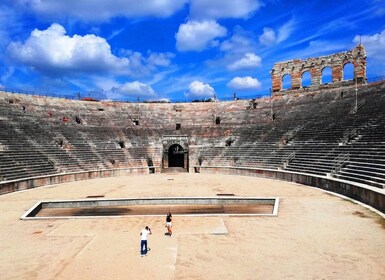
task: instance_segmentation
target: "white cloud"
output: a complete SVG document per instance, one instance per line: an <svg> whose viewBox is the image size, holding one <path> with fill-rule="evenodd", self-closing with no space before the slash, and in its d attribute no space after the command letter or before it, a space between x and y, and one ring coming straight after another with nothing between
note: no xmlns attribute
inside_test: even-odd
<svg viewBox="0 0 385 280"><path fill-rule="evenodd" d="M188 92L184 95L188 96L193 97L212 97L215 95L215 91L209 84L205 84L199 81L193 81L189 86L189 88Z"/></svg>
<svg viewBox="0 0 385 280"><path fill-rule="evenodd" d="M165 67L170 66L171 62L171 60L175 55L171 53L161 53L149 52L149 55L147 59L146 60L147 63L154 66L158 66Z"/></svg>
<svg viewBox="0 0 385 280"><path fill-rule="evenodd" d="M98 72L107 70L117 72L124 72L128 68L130 63L127 58L118 58L112 54L110 46L105 39L94 35L87 35L83 36L75 35L72 37L65 35L66 31L60 24L53 24L47 29L42 31L35 29L24 43L20 42L12 42L7 49L15 60L42 72L67 72L71 71L88 72Z"/></svg>
<svg viewBox="0 0 385 280"><path fill-rule="evenodd" d="M353 41L357 44L362 43L365 47L367 52L367 56L371 58L371 59L375 59L385 61L385 31L384 29L381 33L377 33L372 35L356 36L355 37Z"/></svg>
<svg viewBox="0 0 385 280"><path fill-rule="evenodd" d="M246 31L239 26L235 26L232 36L225 40L220 44L220 50L224 53L220 55L222 56L217 56L213 59L206 62L210 67L217 69L226 69L232 71L240 69L254 68L260 66L261 58L255 54L257 49L257 45L254 39L254 33Z"/></svg>
<svg viewBox="0 0 385 280"><path fill-rule="evenodd" d="M119 54L129 59L129 66L127 69L129 72L130 76L137 77L150 76L151 72L156 70L162 67L162 68L171 66L171 60L175 55L169 52L165 53L160 53L148 51L147 53L147 57L143 55L139 52L128 50L121 50Z"/></svg>
<svg viewBox="0 0 385 280"><path fill-rule="evenodd" d="M275 32L272 28L266 27L264 28L263 29L263 34L259 36L259 40L261 44L269 46L273 45L276 43L277 39Z"/></svg>
<svg viewBox="0 0 385 280"><path fill-rule="evenodd" d="M8 47L8 51L11 57L16 61L48 75L69 75L79 73L95 74L110 73L108 74L128 75L134 77L148 76L158 67L165 67L170 65L173 54L169 53L155 53L149 52L148 57L144 57L141 53L128 50L120 50L121 57L112 54L110 45L104 38L91 34L82 36L78 35L71 37L67 35L64 27L58 24L52 24L50 27L43 31L35 29L30 36L25 42L12 42Z"/></svg>
<svg viewBox="0 0 385 280"><path fill-rule="evenodd" d="M234 28L234 30L233 35L228 39L222 42L220 46L220 50L224 52L236 54L242 53L241 54L254 51L256 47L256 45L253 39L253 34L242 29L242 28L238 26Z"/></svg>
<svg viewBox="0 0 385 280"><path fill-rule="evenodd" d="M242 69L247 69L254 68L260 66L261 66L261 58L257 55L253 53L246 53L242 58L232 63L227 66L228 70L233 71L239 70Z"/></svg>
<svg viewBox="0 0 385 280"><path fill-rule="evenodd" d="M20 7L33 11L43 16L56 19L61 16L66 17L75 17L82 21L104 21L114 17L122 16L123 17L140 17L145 16L168 17L172 15L186 4L187 0L142 0L138 1L116 0L100 0L96 1L84 0L67 0L63 1L53 0L17 0Z"/></svg>
<svg viewBox="0 0 385 280"><path fill-rule="evenodd" d="M192 19L208 19L231 18L248 18L252 16L255 11L261 7L261 2L258 0L195 0L191 0L190 12Z"/></svg>
<svg viewBox="0 0 385 280"><path fill-rule="evenodd" d="M263 28L263 34L259 36L259 40L261 44L268 46L271 46L277 44L286 40L291 34L293 30L294 26L294 21L295 20L291 19L279 28L277 32L273 29L269 27L267 27Z"/></svg>
<svg viewBox="0 0 385 280"><path fill-rule="evenodd" d="M111 40L122 33L123 32L125 31L125 28L121 28L117 30L113 30L109 36L108 35L107 40ZM100 33L100 28L96 27L94 27L90 30L93 30L95 34Z"/></svg>
<svg viewBox="0 0 385 280"><path fill-rule="evenodd" d="M227 85L229 87L233 89L240 90L256 90L261 88L261 84L258 80L258 79L250 77L251 76L248 76L244 77L236 77L231 80Z"/></svg>
<svg viewBox="0 0 385 280"><path fill-rule="evenodd" d="M123 97L125 96L136 97L144 97L142 98L154 97L157 95L156 94L152 87L138 81L133 81L135 82L130 82L117 86L111 88L111 91L113 94L117 94Z"/></svg>
<svg viewBox="0 0 385 280"><path fill-rule="evenodd" d="M295 20L291 19L283 25L278 29L278 33L277 42L279 43L285 41L291 34L294 28L294 21Z"/></svg>
<svg viewBox="0 0 385 280"><path fill-rule="evenodd" d="M226 36L227 32L226 28L220 25L214 21L200 21L202 22L194 21L188 21L188 22L179 26L179 29L175 36L176 38L176 46L179 51L201 51L210 46L211 45L212 47L215 43L214 39L216 38Z"/></svg>

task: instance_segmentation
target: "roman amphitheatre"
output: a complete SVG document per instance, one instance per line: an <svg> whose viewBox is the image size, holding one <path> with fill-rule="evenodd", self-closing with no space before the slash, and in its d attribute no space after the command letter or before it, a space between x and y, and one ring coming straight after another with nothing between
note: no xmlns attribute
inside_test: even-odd
<svg viewBox="0 0 385 280"><path fill-rule="evenodd" d="M140 102L130 103L95 100L73 100L4 91L0 92L0 271L1 279L385 279L385 117L385 81L367 83L365 47L361 45L352 50L324 57L275 63L272 72L272 95L262 99L181 103ZM140 232L147 225L153 230L148 242L151 249L146 257L139 257ZM173 236L165 236L165 218L168 211L173 212ZM354 80L343 80L344 65L351 63L354 67ZM332 83L322 84L322 72L325 67L332 67ZM289 89L282 89L282 77L289 74L293 83ZM302 86L302 76L306 71L311 74L311 86Z"/></svg>

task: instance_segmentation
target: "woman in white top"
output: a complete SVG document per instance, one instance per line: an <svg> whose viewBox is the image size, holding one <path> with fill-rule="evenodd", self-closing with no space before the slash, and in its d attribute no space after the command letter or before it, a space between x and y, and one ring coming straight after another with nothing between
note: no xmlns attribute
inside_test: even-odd
<svg viewBox="0 0 385 280"><path fill-rule="evenodd" d="M168 211L166 218L166 226L168 231L167 234L168 235L171 237L172 235L172 214L169 212Z"/></svg>

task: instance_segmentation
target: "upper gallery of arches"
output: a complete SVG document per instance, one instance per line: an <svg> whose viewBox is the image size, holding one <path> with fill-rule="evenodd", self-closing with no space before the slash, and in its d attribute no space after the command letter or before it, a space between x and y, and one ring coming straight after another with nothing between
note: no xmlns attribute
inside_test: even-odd
<svg viewBox="0 0 385 280"><path fill-rule="evenodd" d="M304 84L313 90L317 90L321 87L330 86L339 86L353 84L356 82L359 84L363 84L367 82L366 73L366 52L363 45L359 45L352 50L338 53L330 55L313 58L308 58L304 60L296 59L288 61L276 63L271 71L272 85L272 90L275 94L287 89L296 90L304 88ZM353 77L350 76L350 80L346 80L347 76L345 75L346 69L346 65L352 65L353 69ZM291 77L291 84L290 88L285 87L283 83L283 79L286 75ZM331 69L331 77L330 81L325 82L325 73L324 69ZM307 83L303 81L304 77L311 80Z"/></svg>

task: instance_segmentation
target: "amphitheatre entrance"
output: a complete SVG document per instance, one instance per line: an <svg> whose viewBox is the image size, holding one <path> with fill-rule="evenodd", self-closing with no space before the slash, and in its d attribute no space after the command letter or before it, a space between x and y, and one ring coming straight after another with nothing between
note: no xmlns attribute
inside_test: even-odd
<svg viewBox="0 0 385 280"><path fill-rule="evenodd" d="M168 150L168 161L169 167L180 167L184 168L184 155L185 153L183 147L177 144L173 144L175 145L170 146Z"/></svg>
<svg viewBox="0 0 385 280"><path fill-rule="evenodd" d="M189 170L188 169L188 136L176 135L178 136L163 136L163 152L162 169L175 168L179 168L185 171Z"/></svg>

